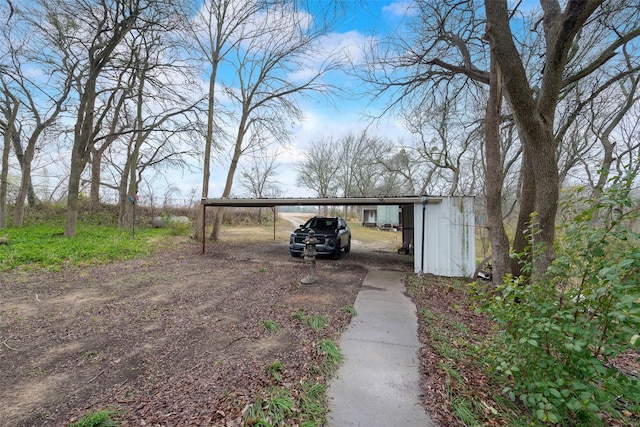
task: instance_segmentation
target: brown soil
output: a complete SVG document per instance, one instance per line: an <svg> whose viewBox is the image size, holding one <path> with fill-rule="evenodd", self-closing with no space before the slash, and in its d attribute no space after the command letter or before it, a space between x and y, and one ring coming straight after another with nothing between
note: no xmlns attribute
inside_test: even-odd
<svg viewBox="0 0 640 427"><path fill-rule="evenodd" d="M198 244L186 240L173 250L147 258L56 272L13 271L0 276L0 365L3 374L0 378L0 419L3 426L65 426L92 410L115 408L123 425L202 426L236 425L242 410L268 388L279 383L265 369L275 361L283 363L282 383L294 390L306 379L318 379L316 342L323 338L336 339L351 319L344 307L352 306L368 268L383 268L411 272L413 267L409 257L388 252L360 251L355 247L340 260L319 259L317 265L318 283L304 286L299 282L310 270L303 260L290 257L287 243L270 243L250 246L245 243L207 244L207 253L201 256ZM318 331L303 324L295 313L302 310L305 314L325 316L330 325ZM264 326L265 319L275 321L281 329L270 333Z"/></svg>
<svg viewBox="0 0 640 427"><path fill-rule="evenodd" d="M65 426L92 410L115 409L123 426L238 426L242 411L271 386L281 384L291 389L293 396L305 380L325 381L315 366L320 362L315 343L324 338L337 339L351 318L344 308L352 306L368 269L385 269L413 273L412 257L354 242L352 251L340 260L319 259L317 265L318 283L303 286L300 281L310 270L303 260L289 256L287 243L207 243L207 253L201 256L199 244L184 240L175 249L146 258L58 272L16 271L0 275L0 425L7 426ZM421 340L422 400L432 419L441 427L463 425L457 417L448 393L452 388L481 400L488 410L483 425L506 425L489 411L500 388L490 382L473 362L464 367L438 353L432 344L428 323L422 318L418 333ZM492 330L485 317L473 315L467 293L448 279L427 276L424 291L413 299L420 314L426 309L438 318L464 325L470 336L483 336ZM325 316L330 325L317 331L303 324L295 313ZM638 376L637 354L619 358L620 368ZM278 360L285 366L280 383L265 369ZM456 384L443 367L455 364L465 382ZM270 333L264 326L264 320L276 321L281 329ZM452 345L463 345L467 336L450 338Z"/></svg>

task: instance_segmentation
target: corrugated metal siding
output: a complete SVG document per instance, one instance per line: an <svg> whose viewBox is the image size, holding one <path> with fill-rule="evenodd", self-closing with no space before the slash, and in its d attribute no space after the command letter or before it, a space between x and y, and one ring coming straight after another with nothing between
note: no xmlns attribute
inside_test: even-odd
<svg viewBox="0 0 640 427"><path fill-rule="evenodd" d="M414 268L416 273L421 272L450 277L471 277L475 269L475 227L473 207L473 197L463 196L444 197L441 204L414 205L414 218L415 222L414 235Z"/></svg>
<svg viewBox="0 0 640 427"><path fill-rule="evenodd" d="M389 224L396 225L400 223L399 218L399 205L377 205L377 224Z"/></svg>

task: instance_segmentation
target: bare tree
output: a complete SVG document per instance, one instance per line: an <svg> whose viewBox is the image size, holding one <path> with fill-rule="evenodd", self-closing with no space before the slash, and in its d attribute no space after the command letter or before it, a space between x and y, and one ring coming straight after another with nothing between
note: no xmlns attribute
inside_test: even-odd
<svg viewBox="0 0 640 427"><path fill-rule="evenodd" d="M275 179L277 166L276 161L277 153L268 157L262 156L253 158L251 167L242 170L240 176L240 185L254 198L277 197L280 193L278 183ZM259 208L258 215L258 219L261 224L262 221L262 208Z"/></svg>
<svg viewBox="0 0 640 427"><path fill-rule="evenodd" d="M161 162L177 166L183 163L182 156L195 154L190 144L182 140L185 135L187 139L195 134L198 128L198 121L194 114L196 105L202 100L191 99L188 95L192 86L187 83L194 80L188 69L171 61L171 46L163 36L167 27L160 29L150 28L127 41L131 55L132 67L122 67L128 70L129 80L123 90L130 94L127 133L115 134L126 140L122 161L124 163L117 187L119 195L119 225L124 228L131 227L133 219L133 208L131 200L135 200L142 175L146 169L151 167L158 168ZM166 84L167 76L171 76L171 85Z"/></svg>
<svg viewBox="0 0 640 427"><path fill-rule="evenodd" d="M238 37L251 19L267 5L261 1L211 0L193 3L197 10L192 21L191 34L187 39L195 41L204 62L208 64L210 68L209 74L206 113L206 132L204 140L203 171L201 198L208 198L212 157L214 150L221 150L223 146L222 141L215 143L214 138L217 134L222 140L225 136L222 130L223 118L222 109L216 101L216 97L218 81L218 70L221 64L236 45L242 42L242 37ZM204 219L199 216L196 225L196 231L202 226ZM200 233L196 232L193 236L199 238Z"/></svg>
<svg viewBox="0 0 640 427"><path fill-rule="evenodd" d="M304 160L296 169L298 174L297 179L298 185L308 188L316 193L317 197L323 198L334 197L337 195L337 186L334 177L339 168L339 160L333 139L329 138L311 142L308 148L304 153Z"/></svg>
<svg viewBox="0 0 640 427"><path fill-rule="evenodd" d="M343 164L343 167L349 167L351 170L351 183L349 192L345 192L345 196L367 197L376 196L389 196L401 194L401 189L396 186L397 180L391 179L392 173L387 173L386 169L382 163L378 160L382 153L390 153L393 142L371 135L374 132L365 130L353 136L353 146L348 150L344 150L350 153L350 161ZM389 174L389 180L384 176Z"/></svg>
<svg viewBox="0 0 640 427"><path fill-rule="evenodd" d="M76 232L79 196L82 175L100 131L100 123L97 119L101 106L101 87L102 79L107 79L109 71L114 69L114 57L123 44L123 40L134 30L142 33L147 28L165 23L174 16L173 3L169 2L137 0L133 1L109 0L78 0L68 1L37 2L30 11L32 18L31 24L50 48L46 50L52 64L65 73L64 78L72 82L76 93L77 105L68 179L67 214L65 229L65 236L74 236Z"/></svg>
<svg viewBox="0 0 640 427"><path fill-rule="evenodd" d="M431 181L430 177L433 176L434 169L425 167L423 158L419 155L417 150L412 146L399 142L400 148L396 150L390 149L377 153L376 159L385 169L384 177L391 177L389 182L394 183L392 188L397 185L402 189L401 192L405 194L417 195L428 194L427 183Z"/></svg>
<svg viewBox="0 0 640 427"><path fill-rule="evenodd" d="M95 120L96 102L98 98L98 80L110 63L117 48L125 37L135 26L138 18L147 6L138 1L134 2L100 0L92 3L80 0L65 4L61 1L41 3L43 22L40 27L44 35L49 37L50 44L70 60L63 63L67 67L71 66L69 77L73 79L79 102L77 110L70 164L70 172L68 184L67 214L64 236L75 236L76 232L78 209L78 198L81 176L89 158L96 131Z"/></svg>
<svg viewBox="0 0 640 427"><path fill-rule="evenodd" d="M467 111L469 103L458 100L460 91L455 89L453 84L445 84L441 93L438 90L404 115L407 128L419 138L420 149L419 154L431 167L435 168L433 177L437 176L440 181L447 184L441 194L453 195L461 193L460 184L461 176L465 173L470 174L474 167L479 167L467 159L472 158L473 146L478 144L474 129L478 127L476 117L472 117Z"/></svg>
<svg viewBox="0 0 640 427"><path fill-rule="evenodd" d="M230 161L222 196L229 198L239 160L243 155L264 149L266 145L287 140L290 134L291 124L302 117L302 112L297 103L297 99L310 93L327 94L331 87L321 81L322 77L337 66L335 58L325 56L319 64L317 58L319 48L317 44L326 29L313 27L307 20L308 16L284 4L271 7L252 18L237 36L242 41L234 46L234 81L229 81L225 86L225 92L237 112L235 137L230 149ZM211 236L214 240L218 238L225 210L221 208L216 210ZM301 71L306 73L295 74Z"/></svg>
<svg viewBox="0 0 640 427"><path fill-rule="evenodd" d="M54 84L43 85L43 81L35 81L29 74L29 70L36 64L44 69L49 68L49 60L45 47L41 46L29 31L31 17L28 12L16 6L12 17L2 29L3 44L7 49L3 73L6 78L7 90L11 89L23 106L21 116L16 118L20 125L15 127L15 132L12 138L14 152L21 169L21 177L15 204L13 224L16 228L22 226L24 219L24 208L27 197L31 205L35 204L36 198L32 183L32 165L36 151L37 144L41 142L42 135L55 124L57 119L63 111L71 89L71 81L67 79L57 80L60 71L52 69L48 80Z"/></svg>
<svg viewBox="0 0 640 427"><path fill-rule="evenodd" d="M275 162L278 154L267 157L263 156L253 158L251 167L242 169L240 183L243 188L249 193L250 197L257 198L274 197L281 192L275 179L276 171L278 166Z"/></svg>
<svg viewBox="0 0 640 427"><path fill-rule="evenodd" d="M411 174L411 166L403 167L405 161L409 161L411 156L404 155L404 149L399 153L393 153L397 145L382 138L371 136L370 131L364 130L356 134L351 133L336 139L331 137L313 141L304 155L306 159L298 167L298 184L315 191L318 197L336 197L341 195L347 197L395 196L408 193L407 176Z"/></svg>
<svg viewBox="0 0 640 427"><path fill-rule="evenodd" d="M16 121L20 105L19 101L6 84L3 79L0 79L0 83L2 83L2 93L3 97L0 101L0 130L2 130L3 135L2 158L0 166L0 229L7 227L7 218L8 214L7 203L8 177L9 167L9 156L11 145L11 139L17 134L16 127Z"/></svg>
<svg viewBox="0 0 640 427"><path fill-rule="evenodd" d="M521 253L526 244L522 236L534 211L538 213L539 241L547 247L537 264L539 271L544 271L553 258L553 246L559 193L558 146L563 142L556 133L556 115L560 100L577 93L578 82L597 73L603 76L610 70L619 49L635 40L640 33L638 8L623 0L606 2L599 0L568 2L562 6L556 0L541 0L542 9L524 13L519 10L520 2L511 11L506 0L486 0L483 8L472 0L460 2L442 1L417 2L419 12L416 27L416 38L411 40L395 39L398 55L387 54L375 59L375 75L369 76L369 80L378 84L381 91L395 92L394 101L390 108L410 106L411 101L455 79L462 79L456 86L465 89L500 83L518 132L518 139L522 146L522 177L519 219L513 249ZM487 41L498 67L490 67ZM490 77L495 70L501 70L501 81Z"/></svg>

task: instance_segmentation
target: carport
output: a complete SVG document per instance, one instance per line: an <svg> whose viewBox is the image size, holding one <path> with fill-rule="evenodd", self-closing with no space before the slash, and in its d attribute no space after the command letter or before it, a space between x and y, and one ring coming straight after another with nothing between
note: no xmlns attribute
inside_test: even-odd
<svg viewBox="0 0 640 427"><path fill-rule="evenodd" d="M355 206L396 205L400 206L403 226L402 233L403 246L413 248L414 262L414 269L416 273L432 274L450 277L472 277L475 267L475 222L473 208L474 197L470 196L426 196L386 197L301 198L206 198L201 200L202 218L206 218L206 207L267 207L274 208L280 206ZM202 227L202 253L204 253L206 237L205 227Z"/></svg>

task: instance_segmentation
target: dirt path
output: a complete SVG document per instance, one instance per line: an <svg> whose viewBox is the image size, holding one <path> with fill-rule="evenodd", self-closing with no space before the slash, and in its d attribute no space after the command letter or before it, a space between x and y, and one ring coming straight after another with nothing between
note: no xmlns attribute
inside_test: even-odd
<svg viewBox="0 0 640 427"><path fill-rule="evenodd" d="M197 425L194 420L201 420L206 425L224 425L237 419L242 409L276 381L264 368L275 361L283 363L282 383L298 384L311 376L318 357L314 344L321 338L336 338L350 319L344 308L352 305L368 267L412 271L408 258L392 254L353 251L338 261L322 259L318 263L319 283L305 287L298 282L308 271L305 263L290 256L287 242L267 243L250 246L225 242L208 246L206 255L199 255L199 245L185 240L174 251L142 259L80 269L70 269L59 272L13 272L0 276L0 366L5 375L0 377L0 418L4 426L64 425L91 409L116 408L124 425ZM329 325L315 331L301 323L301 314L324 316ZM277 332L268 332L263 325L267 319L279 324Z"/></svg>

